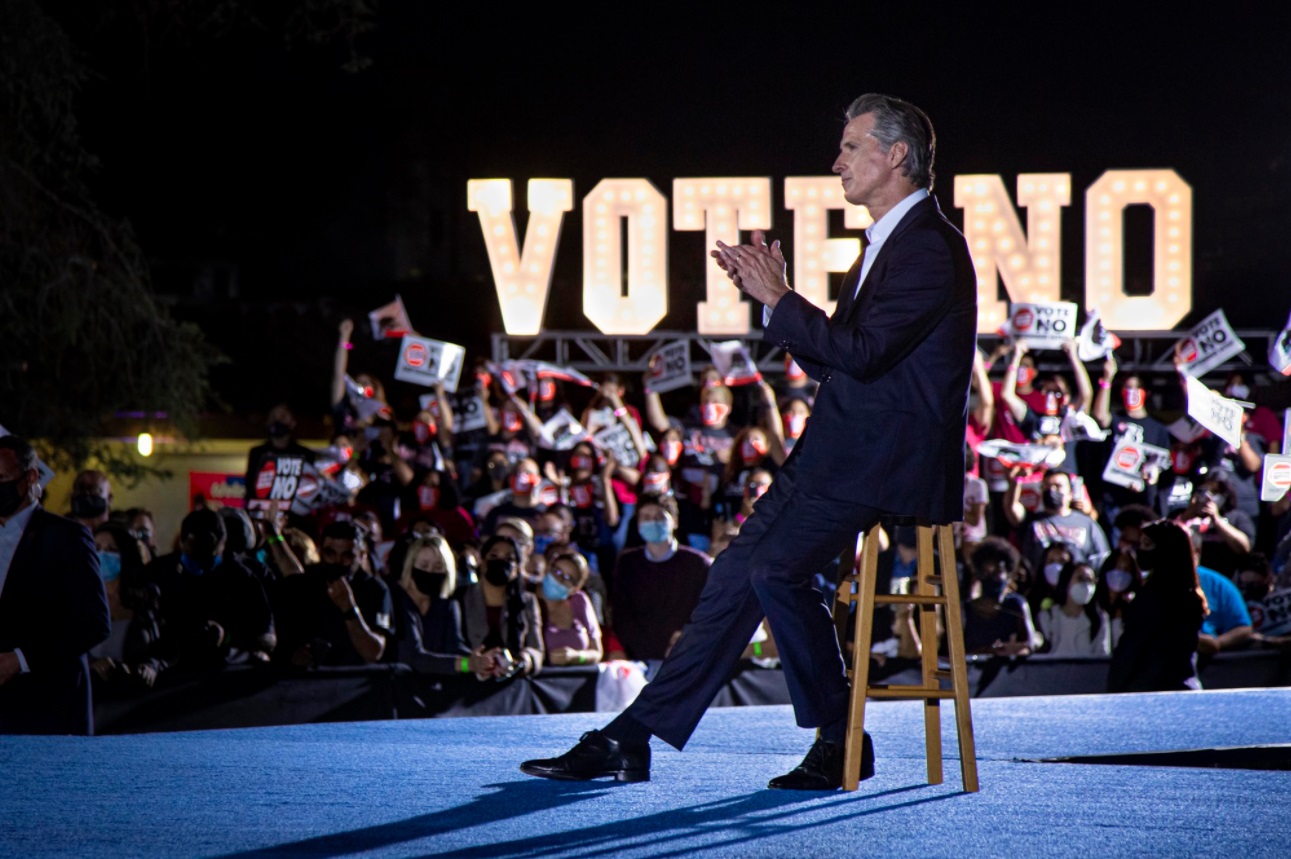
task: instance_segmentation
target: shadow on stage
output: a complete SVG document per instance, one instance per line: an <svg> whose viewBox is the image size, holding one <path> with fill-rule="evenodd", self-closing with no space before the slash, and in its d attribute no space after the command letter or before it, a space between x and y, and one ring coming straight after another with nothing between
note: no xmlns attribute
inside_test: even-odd
<svg viewBox="0 0 1291 859"><path fill-rule="evenodd" d="M560 856L576 850L580 856L610 855L649 843L653 856L681 856L694 852L697 838L708 848L753 844L762 838L833 825L841 821L920 805L963 795L961 790L873 805L868 804L885 797L895 801L912 792L931 789L926 783L882 791L829 794L765 789L743 797L698 804L537 837L527 836L420 855L477 857L484 859ZM286 843L270 848L227 854L219 859L239 857L329 857L353 854L499 823L499 836L516 833L516 819L532 814L562 813L582 800L609 795L613 791L632 787L612 782L573 782L529 779L486 786L495 789L462 806L400 821ZM667 851L668 842L676 842L676 851Z"/></svg>

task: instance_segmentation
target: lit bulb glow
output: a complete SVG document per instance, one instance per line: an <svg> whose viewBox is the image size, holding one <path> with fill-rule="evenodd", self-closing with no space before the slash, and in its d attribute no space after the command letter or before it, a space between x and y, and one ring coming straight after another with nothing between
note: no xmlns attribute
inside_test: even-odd
<svg viewBox="0 0 1291 859"><path fill-rule="evenodd" d="M1008 303L998 298L997 274L1012 301L1026 303L1060 301L1060 210L1070 204L1070 173L1050 174L1019 174L1017 186L1017 204L1028 208L1028 229L1024 235L1018 215L998 174L973 174L956 176L954 183L955 206L964 210L964 231L976 270L978 289L978 330L982 333L993 333L1008 318Z"/></svg>
<svg viewBox="0 0 1291 859"><path fill-rule="evenodd" d="M535 335L540 332L550 287L557 245L564 213L573 210L573 182L568 179L531 179L528 183L527 195L529 218L522 252L516 252L519 245L513 213L512 184L510 179L468 180L467 199L468 209L479 215L506 332L512 335Z"/></svg>
<svg viewBox="0 0 1291 859"><path fill-rule="evenodd" d="M686 178L674 180L674 229L705 232L706 300L697 303L697 331L706 335L741 336L750 331L749 304L709 254L719 240L729 245L739 244L741 230L771 229L771 178L730 177L726 178Z"/></svg>
<svg viewBox="0 0 1291 859"><path fill-rule="evenodd" d="M789 177L785 179L785 208L794 212L793 285L796 291L827 314L833 314L835 303L829 296L829 272L847 272L861 252L861 241L855 238L828 238L828 211L840 209L844 211L844 226L849 229L865 229L872 225L873 220L865 207L851 204L844 199L839 177L831 176Z"/></svg>
<svg viewBox="0 0 1291 859"><path fill-rule="evenodd" d="M137 442L137 449L139 454L144 457L148 457L152 455L154 448L154 441L153 437L150 433L144 432L138 435Z"/></svg>
<svg viewBox="0 0 1291 859"><path fill-rule="evenodd" d="M1170 330L1192 310L1192 188L1172 169L1151 170L1108 170L1086 190L1086 305L1098 309L1106 328L1126 330ZM1123 241L1123 210L1131 204L1147 204L1154 210L1154 266L1153 293L1148 296L1127 296L1124 290Z"/></svg>
<svg viewBox="0 0 1291 859"><path fill-rule="evenodd" d="M588 319L606 335L627 335L646 334L666 315L668 306L667 246L668 242L668 200L646 178L604 179L583 199L584 236L598 236L597 242L584 241L583 310ZM623 287L619 218L627 218L628 267L626 293Z"/></svg>

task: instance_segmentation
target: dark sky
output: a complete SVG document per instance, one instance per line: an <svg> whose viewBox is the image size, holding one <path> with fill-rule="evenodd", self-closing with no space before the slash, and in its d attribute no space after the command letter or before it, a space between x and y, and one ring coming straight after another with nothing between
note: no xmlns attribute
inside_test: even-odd
<svg viewBox="0 0 1291 859"><path fill-rule="evenodd" d="M468 178L511 177L520 203L529 177L572 177L577 208L565 218L547 327L591 328L581 316L581 197L604 177L645 176L669 197L673 177L706 175L771 176L777 229L791 239L792 215L783 209L782 177L827 173L835 155L843 108L862 91L888 92L911 100L930 113L939 135L937 196L953 221L953 175L998 172L1012 194L1019 172L1065 171L1073 174L1073 204L1063 213L1065 298L1083 296L1084 189L1107 168L1174 167L1194 187L1194 320L1222 304L1238 327L1276 327L1291 304L1285 233L1291 225L1291 66L1287 28L1219 10L1200 16L1129 14L1129 4L1069 10L957 3L953 11L887 11L857 2L820 12L786 5L767 15L699 13L644 4L590 7L580 18L519 17L501 5L384 2L379 6L377 30L358 42L373 64L359 75L342 72L337 50L283 46L280 35L248 33L175 45L153 34L147 45L129 20L75 32L99 78L85 91L85 139L105 162L98 181L106 207L133 220L163 290L185 291L197 269L212 263L235 267L243 301L332 296L342 309L365 310L402 291L418 329L477 347L501 325L477 218L465 209ZM691 328L702 283L703 233L670 232L671 306L664 328Z"/></svg>

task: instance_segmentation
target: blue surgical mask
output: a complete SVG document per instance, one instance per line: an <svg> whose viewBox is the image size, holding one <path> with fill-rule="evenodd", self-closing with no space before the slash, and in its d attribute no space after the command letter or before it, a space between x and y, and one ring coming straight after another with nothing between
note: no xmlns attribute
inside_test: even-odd
<svg viewBox="0 0 1291 859"><path fill-rule="evenodd" d="M537 554L541 555L545 554L548 548L555 542L555 538L551 536L537 533L534 537L534 549Z"/></svg>
<svg viewBox="0 0 1291 859"><path fill-rule="evenodd" d="M671 538L671 530L667 522L663 521L638 522L638 531L642 539L649 543L668 543Z"/></svg>
<svg viewBox="0 0 1291 859"><path fill-rule="evenodd" d="M542 581L542 586L543 596L547 599L553 601L559 601L567 599L570 593L570 589L557 581L550 576L545 576Z"/></svg>
<svg viewBox="0 0 1291 859"><path fill-rule="evenodd" d="M116 579L121 575L121 557L118 552L102 551L101 549L98 553L100 568L100 576L103 582L107 583Z"/></svg>
<svg viewBox="0 0 1291 859"><path fill-rule="evenodd" d="M255 551L254 557L260 565L267 565L267 552L265 548L261 548Z"/></svg>

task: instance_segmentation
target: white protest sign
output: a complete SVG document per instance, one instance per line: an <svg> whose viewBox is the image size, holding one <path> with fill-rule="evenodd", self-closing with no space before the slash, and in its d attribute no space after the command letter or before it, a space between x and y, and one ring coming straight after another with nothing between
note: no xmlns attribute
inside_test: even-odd
<svg viewBox="0 0 1291 859"><path fill-rule="evenodd" d="M1106 431L1091 416L1077 410L1069 408L1061 423L1060 434L1064 441L1103 441L1106 437Z"/></svg>
<svg viewBox="0 0 1291 859"><path fill-rule="evenodd" d="M1291 632L1291 589L1280 589L1272 592L1261 602L1248 602L1247 606L1251 617L1253 629L1265 636L1284 635Z"/></svg>
<svg viewBox="0 0 1291 859"><path fill-rule="evenodd" d="M542 447L562 451L570 450L578 443L589 438L589 433L573 416L568 410L562 408L546 422L542 425L542 432L540 443Z"/></svg>
<svg viewBox="0 0 1291 859"><path fill-rule="evenodd" d="M1216 393L1192 376L1187 376L1188 415L1209 430L1235 448L1240 446L1242 425L1242 405Z"/></svg>
<svg viewBox="0 0 1291 859"><path fill-rule="evenodd" d="M461 375L465 352L464 348L458 345L407 334L402 340L394 376L398 380L430 387L442 383L448 391L455 392Z"/></svg>
<svg viewBox="0 0 1291 859"><path fill-rule="evenodd" d="M1118 440L1108 460L1103 473L1104 481L1124 487L1136 492L1142 492L1147 485L1156 483L1158 476L1170 463L1170 453L1168 449L1142 442L1139 433L1127 433Z"/></svg>
<svg viewBox="0 0 1291 859"><path fill-rule="evenodd" d="M1286 327L1270 340L1268 351L1268 358L1271 366L1283 375L1291 376L1291 317L1289 317Z"/></svg>
<svg viewBox="0 0 1291 859"><path fill-rule="evenodd" d="M413 332L405 307L400 296L396 294L394 300L390 303L370 312L369 317L374 339L397 339Z"/></svg>
<svg viewBox="0 0 1291 859"><path fill-rule="evenodd" d="M739 386L760 382L762 378L753 361L747 346L741 341L734 340L711 344L711 355L714 366L722 377L726 386Z"/></svg>
<svg viewBox="0 0 1291 859"><path fill-rule="evenodd" d="M1275 502L1284 497L1291 486L1291 454L1269 454L1264 457L1263 474L1261 489L1261 500L1267 502Z"/></svg>
<svg viewBox="0 0 1291 859"><path fill-rule="evenodd" d="M647 392L662 393L694 384L694 378L692 372L688 343L683 341L666 344L651 358L645 381Z"/></svg>
<svg viewBox="0 0 1291 859"><path fill-rule="evenodd" d="M1172 436L1185 444L1189 444L1206 434L1206 428L1190 417L1186 415L1165 426Z"/></svg>
<svg viewBox="0 0 1291 859"><path fill-rule="evenodd" d="M1078 338L1078 358L1083 362L1091 362L1104 359L1121 345L1121 339L1103 326L1097 310L1091 310Z"/></svg>
<svg viewBox="0 0 1291 859"><path fill-rule="evenodd" d="M1077 305L1072 302L1043 302L1039 303L1010 303L1010 319L1006 327L1014 339L1026 342L1029 347L1036 349L1061 349L1064 343L1073 339L1076 335Z"/></svg>
<svg viewBox="0 0 1291 859"><path fill-rule="evenodd" d="M1200 376L1246 349L1244 342L1239 339L1231 327L1222 309L1212 313L1196 326L1177 344L1183 363L1183 371L1189 376Z"/></svg>
<svg viewBox="0 0 1291 859"><path fill-rule="evenodd" d="M454 402L454 434L462 434L487 428L487 419L485 413L486 404L481 396L473 391L460 393Z"/></svg>
<svg viewBox="0 0 1291 859"><path fill-rule="evenodd" d="M599 446L608 452L613 454L619 463L628 467L635 467L638 463L640 458L630 433L620 422L597 431L593 438Z"/></svg>
<svg viewBox="0 0 1291 859"><path fill-rule="evenodd" d="M1066 454L1063 449L1041 444L1027 444L1010 442L1002 439L988 439L978 444L976 449L980 456L999 460L1007 469L1019 464L1030 469L1041 467L1059 467L1065 462Z"/></svg>

